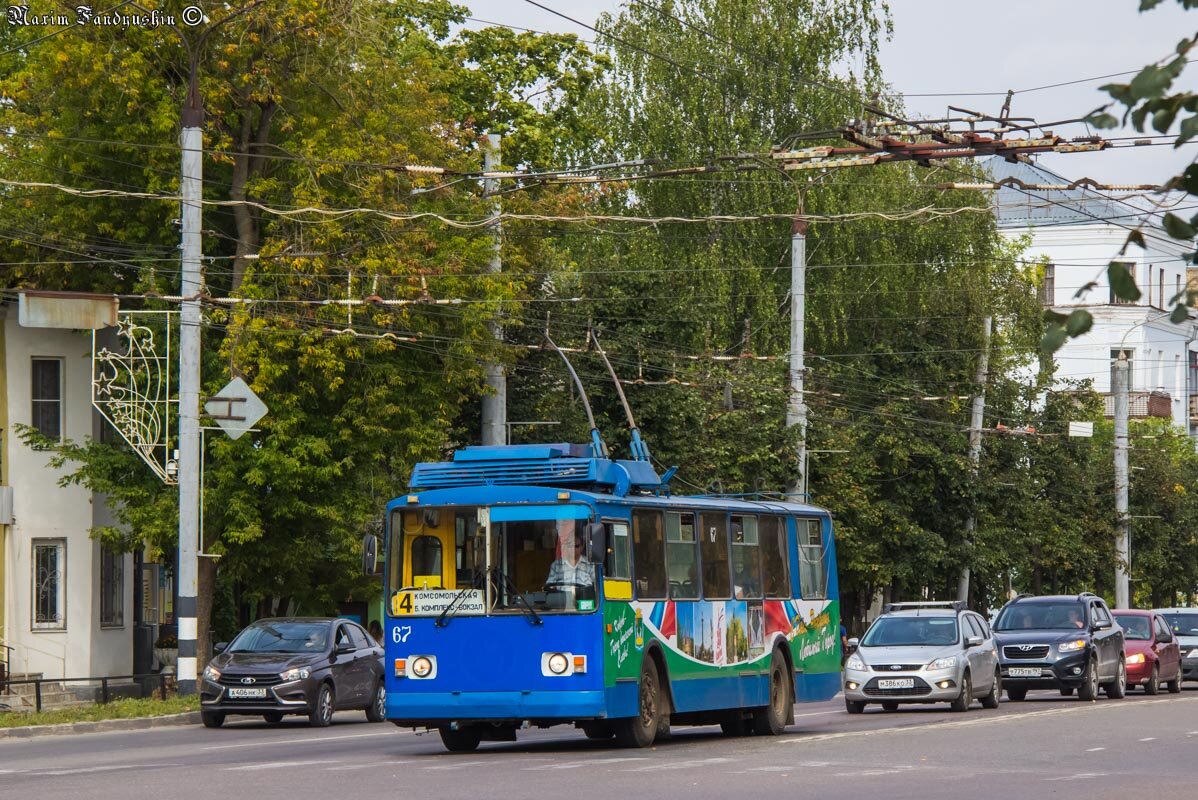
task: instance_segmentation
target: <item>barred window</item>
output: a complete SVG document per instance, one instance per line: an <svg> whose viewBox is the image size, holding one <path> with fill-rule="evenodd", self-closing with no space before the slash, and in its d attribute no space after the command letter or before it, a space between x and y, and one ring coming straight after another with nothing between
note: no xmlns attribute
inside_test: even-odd
<svg viewBox="0 0 1198 800"><path fill-rule="evenodd" d="M123 610L124 588L123 574L124 554L102 545L100 563L100 589L101 593L100 612L100 623L102 627L123 627Z"/></svg>
<svg viewBox="0 0 1198 800"><path fill-rule="evenodd" d="M36 630L61 630L66 628L65 606L66 562L65 556L66 546L65 540L34 539L33 543L32 578L33 612L32 627Z"/></svg>

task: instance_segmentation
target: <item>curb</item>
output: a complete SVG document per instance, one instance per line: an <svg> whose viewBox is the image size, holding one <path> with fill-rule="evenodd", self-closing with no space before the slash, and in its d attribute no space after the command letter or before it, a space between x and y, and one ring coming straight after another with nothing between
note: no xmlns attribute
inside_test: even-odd
<svg viewBox="0 0 1198 800"><path fill-rule="evenodd" d="M44 725L37 725L9 728L0 728L0 740L9 739L25 739L38 737L118 731L141 730L195 724L200 723L200 712L196 711L171 715L137 718L131 718Z"/></svg>

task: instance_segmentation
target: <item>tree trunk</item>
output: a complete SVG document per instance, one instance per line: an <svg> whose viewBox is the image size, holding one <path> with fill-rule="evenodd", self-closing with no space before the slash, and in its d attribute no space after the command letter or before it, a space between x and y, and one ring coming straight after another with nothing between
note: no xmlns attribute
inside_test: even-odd
<svg viewBox="0 0 1198 800"><path fill-rule="evenodd" d="M230 199L237 201L247 200L246 186L255 169L261 170L262 163L261 150L268 143L272 119L278 106L272 101L261 106L257 126L254 125L254 106L248 106L243 113L240 133L237 139L237 153L234 157L234 165L230 188ZM250 256L257 253L259 245L258 214L248 206L240 203L232 207L237 234L236 254L234 259L231 291L236 292L242 281Z"/></svg>

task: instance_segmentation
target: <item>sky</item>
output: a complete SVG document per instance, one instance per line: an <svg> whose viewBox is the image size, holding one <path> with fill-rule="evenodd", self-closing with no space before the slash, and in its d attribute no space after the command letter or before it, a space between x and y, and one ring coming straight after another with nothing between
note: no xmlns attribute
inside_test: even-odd
<svg viewBox="0 0 1198 800"><path fill-rule="evenodd" d="M1129 82L1131 75L1030 91L1040 87L1138 69L1172 52L1181 38L1198 32L1198 11L1184 12L1175 0L1166 0L1155 10L1139 14L1139 0L959 0L951 4L929 0L888 0L894 27L893 36L880 47L884 78L905 97L910 114L927 118L945 115L948 104L994 115L1001 109L1007 89L1016 90L1010 116L1032 116L1040 123L1081 117L1109 100L1097 87L1109 81ZM1095 153L1042 156L1037 163L1070 179L1089 177L1104 183L1160 183L1182 170L1198 153L1198 145L1188 145L1178 150L1165 146L1118 149ZM598 35L523 0L463 0L476 19L537 30L574 33L590 41ZM623 0L536 0L539 4L591 25L603 11L618 12ZM1186 89L1198 86L1198 66L1194 64L1177 85ZM1056 128L1057 134L1070 137L1088 133L1082 125ZM1130 130L1098 132L1107 137L1136 135Z"/></svg>

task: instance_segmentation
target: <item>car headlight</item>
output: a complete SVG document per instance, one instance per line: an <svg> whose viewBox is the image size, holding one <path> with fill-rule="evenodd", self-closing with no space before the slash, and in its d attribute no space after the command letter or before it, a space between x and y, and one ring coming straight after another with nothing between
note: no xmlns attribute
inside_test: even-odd
<svg viewBox="0 0 1198 800"><path fill-rule="evenodd" d="M1065 642L1058 644L1058 651L1062 653L1075 652L1084 649L1087 643L1083 638L1071 641Z"/></svg>
<svg viewBox="0 0 1198 800"><path fill-rule="evenodd" d="M1146 659L1145 655L1142 653L1138 653L1126 657L1125 661L1126 665L1134 665L1144 663Z"/></svg>
<svg viewBox="0 0 1198 800"><path fill-rule="evenodd" d="M413 677L418 678L426 678L431 674L433 667L432 660L425 656L419 656L411 660L409 669Z"/></svg>
<svg viewBox="0 0 1198 800"><path fill-rule="evenodd" d="M203 677L207 680L218 683L221 676L221 671L210 664L205 667L203 673Z"/></svg>
<svg viewBox="0 0 1198 800"><path fill-rule="evenodd" d="M285 682L307 679L310 675L310 669L306 667L293 668L279 674L281 679Z"/></svg>
<svg viewBox="0 0 1198 800"><path fill-rule="evenodd" d="M941 670L955 667L956 663L956 656L951 656L935 660L928 665L928 669L933 670Z"/></svg>
<svg viewBox="0 0 1198 800"><path fill-rule="evenodd" d="M864 671L868 669L867 665L859 655L855 654L849 657L846 663L846 668L849 669L859 671Z"/></svg>

